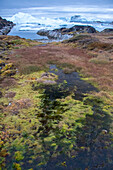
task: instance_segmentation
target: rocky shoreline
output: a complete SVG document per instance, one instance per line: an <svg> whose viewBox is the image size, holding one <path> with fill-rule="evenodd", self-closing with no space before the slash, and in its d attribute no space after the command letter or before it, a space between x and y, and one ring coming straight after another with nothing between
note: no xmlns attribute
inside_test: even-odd
<svg viewBox="0 0 113 170"><path fill-rule="evenodd" d="M0 19L0 35L7 35L11 30L15 24L13 22L9 21L7 21L7 20L2 18L1 16Z"/></svg>
<svg viewBox="0 0 113 170"><path fill-rule="evenodd" d="M96 29L91 26L76 25L70 28L63 28L51 30L47 30L43 29L38 31L37 34L39 35L46 36L50 39L60 39L58 40L68 39L72 37L74 36L72 35L83 33L95 33L97 32Z"/></svg>
<svg viewBox="0 0 113 170"><path fill-rule="evenodd" d="M47 39L54 40L65 40L69 39L78 34L85 34L89 33L88 34L92 33L96 33L98 32L95 28L91 26L80 25L76 25L70 28L63 28L51 30L42 29L37 32L37 34L42 36L46 36L49 38ZM100 32L103 33L113 33L113 29L107 28L102 31Z"/></svg>

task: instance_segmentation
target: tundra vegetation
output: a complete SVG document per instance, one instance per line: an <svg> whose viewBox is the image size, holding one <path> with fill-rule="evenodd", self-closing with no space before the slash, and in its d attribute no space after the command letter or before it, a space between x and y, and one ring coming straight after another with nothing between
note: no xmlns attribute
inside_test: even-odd
<svg viewBox="0 0 113 170"><path fill-rule="evenodd" d="M18 38L20 37L8 36L0 36L0 169L17 170L54 169L79 169L83 170L102 169L111 169L113 166L113 86L113 49L112 34L102 33L97 33L93 34L84 34L76 35L72 38L63 42L47 44L43 47L39 42Z"/></svg>

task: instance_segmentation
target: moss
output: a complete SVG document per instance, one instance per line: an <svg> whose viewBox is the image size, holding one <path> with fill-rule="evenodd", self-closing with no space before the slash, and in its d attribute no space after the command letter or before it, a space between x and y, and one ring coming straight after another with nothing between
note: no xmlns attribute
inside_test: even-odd
<svg viewBox="0 0 113 170"><path fill-rule="evenodd" d="M14 67L15 66L11 63L7 63L9 64L5 64L5 65L1 71L2 72L3 72L10 69Z"/></svg>
<svg viewBox="0 0 113 170"><path fill-rule="evenodd" d="M3 77L12 76L16 74L16 71L15 70L11 70L9 69L5 71L0 75Z"/></svg>
<svg viewBox="0 0 113 170"><path fill-rule="evenodd" d="M18 151L16 152L15 153L14 157L16 161L20 161L24 159L24 155L23 157L22 152Z"/></svg>
<svg viewBox="0 0 113 170"><path fill-rule="evenodd" d="M14 45L20 45L24 42L20 39L15 39L17 40L12 40L10 43Z"/></svg>
<svg viewBox="0 0 113 170"><path fill-rule="evenodd" d="M31 65L27 66L23 66L20 70L20 74L26 74L24 75L28 74L32 74L31 73L40 71L42 68L36 65Z"/></svg>
<svg viewBox="0 0 113 170"><path fill-rule="evenodd" d="M0 60L0 66L4 66L5 65L5 61L1 59Z"/></svg>
<svg viewBox="0 0 113 170"><path fill-rule="evenodd" d="M93 58L89 60L89 62L97 64L104 64L102 65L106 64L109 64L111 62L106 59Z"/></svg>
<svg viewBox="0 0 113 170"><path fill-rule="evenodd" d="M113 48L113 45L108 43L100 42L92 42L94 43L90 43L87 48L90 50L94 50L95 48L103 50L109 50Z"/></svg>
<svg viewBox="0 0 113 170"><path fill-rule="evenodd" d="M79 34L81 35L76 35L74 36L68 40L64 40L63 43L74 43L80 40L83 40L87 38L91 38L91 36L87 34Z"/></svg>
<svg viewBox="0 0 113 170"><path fill-rule="evenodd" d="M13 164L13 169L17 170L21 170L21 168L20 164L16 163Z"/></svg>

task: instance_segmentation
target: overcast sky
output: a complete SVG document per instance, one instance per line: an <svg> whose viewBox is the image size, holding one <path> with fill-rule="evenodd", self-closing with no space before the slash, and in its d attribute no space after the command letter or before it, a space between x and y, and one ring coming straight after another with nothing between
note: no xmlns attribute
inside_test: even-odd
<svg viewBox="0 0 113 170"><path fill-rule="evenodd" d="M107 7L109 7L113 6L113 0L0 0L0 7L1 9L10 8L17 8L32 7L47 6L51 6L58 5L56 6L69 5L80 5L78 4L85 5L94 5L101 6L99 5L103 6L103 5Z"/></svg>

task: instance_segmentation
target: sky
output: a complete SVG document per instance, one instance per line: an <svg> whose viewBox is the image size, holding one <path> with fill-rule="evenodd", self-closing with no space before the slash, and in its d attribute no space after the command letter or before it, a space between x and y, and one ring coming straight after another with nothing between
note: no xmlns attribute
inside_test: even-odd
<svg viewBox="0 0 113 170"><path fill-rule="evenodd" d="M43 7L48 6L56 6L71 5L92 5L101 6L99 5L109 7L113 6L113 0L0 0L1 1L0 4L0 9L19 8L35 7L45 6Z"/></svg>

